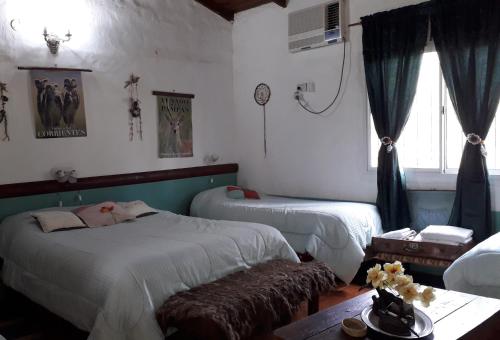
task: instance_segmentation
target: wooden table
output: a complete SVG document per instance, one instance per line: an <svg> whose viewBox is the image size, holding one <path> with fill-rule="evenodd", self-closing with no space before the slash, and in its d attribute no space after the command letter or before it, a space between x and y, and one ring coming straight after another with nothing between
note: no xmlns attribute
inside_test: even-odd
<svg viewBox="0 0 500 340"><path fill-rule="evenodd" d="M415 302L415 306L425 312L434 321L434 332L427 339L441 339L445 340L458 339L472 339L477 340L500 339L500 300L483 297L452 291L436 289L436 300L432 302L430 307L426 308L421 306L419 302ZM360 318L361 311L372 303L371 297L377 293L373 290L367 292L347 301L274 331L274 338L300 340L309 339L313 340L326 339L330 340L339 339L353 339L344 333L341 328L342 319L353 317ZM366 339L381 339L385 338L370 330Z"/></svg>

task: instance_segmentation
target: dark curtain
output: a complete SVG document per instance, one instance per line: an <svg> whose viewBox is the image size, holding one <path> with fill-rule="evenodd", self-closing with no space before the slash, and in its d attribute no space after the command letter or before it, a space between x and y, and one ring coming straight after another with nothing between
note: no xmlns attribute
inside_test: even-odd
<svg viewBox="0 0 500 340"><path fill-rule="evenodd" d="M470 135L464 149L457 179L456 196L449 224L473 229L476 241L481 241L492 233L491 205L488 172L484 153L485 147L481 140L485 140L496 112L500 94L500 0L433 0L431 20L432 33L439 56L441 67L452 102L465 135Z"/></svg>
<svg viewBox="0 0 500 340"><path fill-rule="evenodd" d="M363 34L362 40L366 82L371 110L376 131L382 142L378 156L377 183L378 190L377 204L381 217L384 230L393 230L408 226L410 222L410 216L404 172L399 166L397 150L395 145L407 121L416 90L422 56L428 35L428 21L427 6L415 5L376 14L362 18Z"/></svg>

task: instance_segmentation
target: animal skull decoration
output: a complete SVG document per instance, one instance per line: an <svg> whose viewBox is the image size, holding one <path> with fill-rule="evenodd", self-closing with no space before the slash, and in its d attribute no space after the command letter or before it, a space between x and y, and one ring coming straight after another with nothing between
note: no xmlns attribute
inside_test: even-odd
<svg viewBox="0 0 500 340"><path fill-rule="evenodd" d="M55 55L58 53L59 47L61 42L67 42L71 40L72 35L69 30L68 32L65 36L65 38L61 38L56 35L47 33L47 28L45 28L43 34L45 40L48 48L49 48L50 52L50 53ZM11 26L12 28L12 24L11 22Z"/></svg>
<svg viewBox="0 0 500 340"><path fill-rule="evenodd" d="M271 96L271 92L270 87L266 84L262 83L258 85L257 86L254 93L254 98L257 104L263 107L264 119L264 148L265 156L267 156L267 138L266 115L266 110L265 106L269 101Z"/></svg>
<svg viewBox="0 0 500 340"><path fill-rule="evenodd" d="M138 120L138 124L137 131L139 135L139 139L142 140L143 136L142 129L142 121L140 103L138 91L138 84L140 77L131 74L129 80L126 81L124 88L129 88L129 123L130 127L129 138L132 142L134 138L134 120Z"/></svg>

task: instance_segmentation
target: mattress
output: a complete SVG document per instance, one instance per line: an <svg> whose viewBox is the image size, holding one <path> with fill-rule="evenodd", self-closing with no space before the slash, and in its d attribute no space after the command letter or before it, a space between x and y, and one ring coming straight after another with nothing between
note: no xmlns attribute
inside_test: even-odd
<svg viewBox="0 0 500 340"><path fill-rule="evenodd" d="M260 224L209 220L178 215L163 211L158 214L108 227L60 231L47 234L43 233L28 212L5 219L0 226L0 256L4 259L3 282L83 330L90 332L89 339L106 340L164 339L163 335L155 319L155 310L171 295L220 278L230 273L273 259L279 258L299 261L294 251L276 229Z"/></svg>
<svg viewBox="0 0 500 340"><path fill-rule="evenodd" d="M308 252L317 259L331 265L337 276L345 282L350 284L364 258L364 250L371 242L371 237L383 233L379 214L375 205L360 203L297 199L276 196L262 195L260 200L242 200L227 198L225 186L198 193L191 205L191 215L211 219L255 222L269 225L278 229L297 252Z"/></svg>
<svg viewBox="0 0 500 340"><path fill-rule="evenodd" d="M446 289L453 290L473 294L495 298L500 298L500 233L497 233L479 244L463 255L452 264L445 272L443 277Z"/></svg>

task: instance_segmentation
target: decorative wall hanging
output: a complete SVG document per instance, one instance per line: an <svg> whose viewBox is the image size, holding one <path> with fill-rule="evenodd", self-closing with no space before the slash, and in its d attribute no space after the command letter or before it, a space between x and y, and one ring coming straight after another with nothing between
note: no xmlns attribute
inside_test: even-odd
<svg viewBox="0 0 500 340"><path fill-rule="evenodd" d="M8 126L7 113L5 107L6 103L8 102L8 98L5 94L7 91L7 84L5 83L1 83L0 81L0 103L1 107L0 112L0 125L4 124L3 125L3 128L4 132L2 137L1 138L2 141L10 141L10 138L8 132Z"/></svg>
<svg viewBox="0 0 500 340"><path fill-rule="evenodd" d="M47 32L47 28L44 28L43 35L46 43L51 53L52 54L56 55L58 52L61 41L62 43L70 41L72 37L72 35L69 30L65 36L65 38L61 38L58 36L54 34L50 34ZM12 23L11 26L12 28Z"/></svg>
<svg viewBox="0 0 500 340"><path fill-rule="evenodd" d="M134 120L137 125L136 130L137 128L138 137L141 141L143 139L142 124L142 120L139 96L138 89L138 85L140 77L131 74L130 79L126 81L124 88L129 88L129 124L130 128L129 133L129 140L133 142L134 136Z"/></svg>
<svg viewBox="0 0 500 340"><path fill-rule="evenodd" d="M32 94L35 111L35 120L36 138L54 138L77 137L87 137L85 110L84 104L83 87L81 76L81 72L91 72L91 70L78 69L54 68L19 67L19 69L27 69L31 70L31 80Z"/></svg>
<svg viewBox="0 0 500 340"><path fill-rule="evenodd" d="M153 91L153 95L157 96L159 119L159 158L166 158L193 157L192 109L192 104L193 94L186 94L171 92L165 92Z"/></svg>
<svg viewBox="0 0 500 340"><path fill-rule="evenodd" d="M263 107L264 121L264 148L265 156L267 156L267 139L266 116L266 105L269 101L271 96L271 92L270 87L266 84L262 83L258 85L257 86L254 93L254 98L257 104Z"/></svg>

